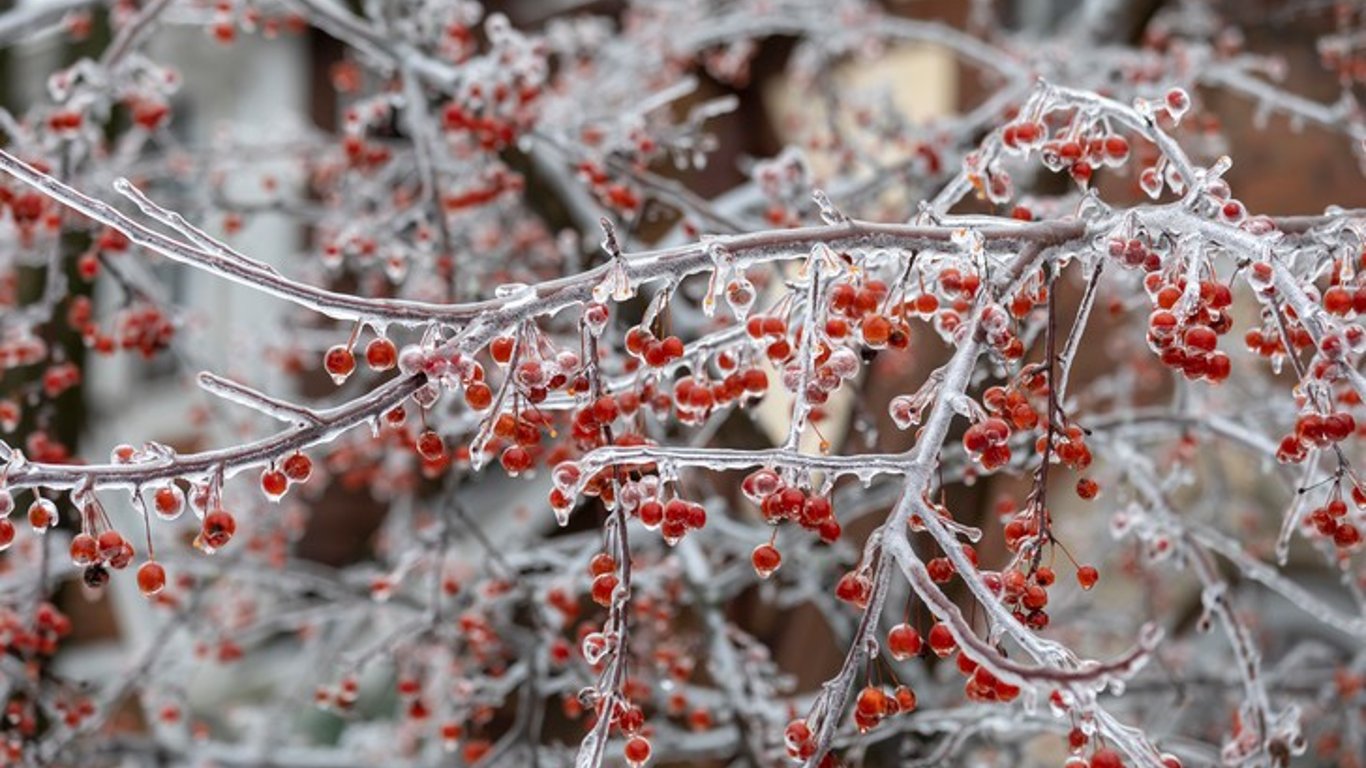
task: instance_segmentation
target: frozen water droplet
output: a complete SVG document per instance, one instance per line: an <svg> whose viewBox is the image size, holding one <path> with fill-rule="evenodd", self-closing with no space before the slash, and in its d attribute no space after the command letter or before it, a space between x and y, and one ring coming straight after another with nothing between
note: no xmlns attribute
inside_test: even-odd
<svg viewBox="0 0 1366 768"><path fill-rule="evenodd" d="M756 300L757 294L754 286L743 274L727 283L725 290L726 300L737 320L744 321L748 316Z"/></svg>

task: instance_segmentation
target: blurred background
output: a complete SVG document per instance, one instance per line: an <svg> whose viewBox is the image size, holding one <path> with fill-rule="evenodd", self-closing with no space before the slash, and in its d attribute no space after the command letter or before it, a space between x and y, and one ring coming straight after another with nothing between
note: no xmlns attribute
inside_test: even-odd
<svg viewBox="0 0 1366 768"><path fill-rule="evenodd" d="M226 123L260 136L337 130L343 106L332 83L346 56L344 45L316 29L274 37L243 36L229 49L209 43L201 30L170 25L159 30L147 48L152 58L175 65L185 80L174 105L174 131L186 148L210 144ZM91 357L82 386L66 394L43 426L77 447L81 456L103 457L119 442L156 440L186 451L232 441L234 429L211 418L204 398L173 361L118 355ZM1252 102L1214 90L1201 95L1204 105L1223 132L1234 164L1226 179L1251 211L1276 214L1317 213L1329 205L1366 206L1366 185L1341 136L1310 126L1295 126L1283 117L1260 118ZM309 332L283 303L199 272L166 265L163 276L175 303L193 309L195 345L214 352L217 373L242 373L264 391L305 397L328 389L320 375L301 375L281 358L289 344L263 348L259 328L278 328L281 340ZM702 172L659 168L707 199L722 195L748 180L744 165L751 159L771 157L804 138L793 126L793 115L811 108L809 96L785 74L794 41L778 37L763 41L741 86L704 78L701 96L735 93L739 107L708 124L719 149ZM832 73L845 88L886 90L902 111L922 121L972 108L988 93L977 72L934 45L910 45ZM1333 28L1330 3L1231 1L1213 4L1244 33L1247 48L1285 60L1285 89L1323 103L1337 99L1340 84L1323 70L1315 43ZM91 603L74 584L59 602L74 618L78 637L60 663L75 676L101 671L144 642L152 628L147 605L127 580L116 580L104 599ZM844 653L815 609L778 610L754 596L733 606L733 618L772 647L779 665L797 676L801 690L809 690L836 669ZM368 559L386 509L366 493L335 487L316 503L329 511L313 517L296 554L325 566L342 566ZM0 106L17 115L43 96L47 73L102 49L110 35L98 13L88 37L78 44L56 35L21 39L0 51ZM279 264L309 242L308 228L290 215L265 210L238 223L220 219L201 223L256 258ZM1046 39L1076 22L1077 1L1022 0L989 3L1001 22L1022 36ZM543 505L545 483L490 483L477 492L508 514L490 515L490 526L552 525ZM563 0L489 1L487 9L506 13L518 28L536 29L556 15L571 12L614 14L618 3ZM951 491L950 505L965 523L989 520L992 503L1003 493L1021 494L1023 480L991 479ZM1156 0L1123 2L1098 34L1108 43L1138 45L1149 20L1167 4ZM941 20L972 32L977 4L957 0L887 0L887 10L906 17ZM944 359L936 353L917 358L914 371L886 369L871 379L863 406L867 413L886 414L886 400L905 391L905 375L918 379ZM277 672L263 663L250 670L203 671L196 697L232 696ZM1099 343L1080 360L1077 385L1113 365ZM0 0L0 12L78 5L70 0ZM881 429L878 450L904 449L908 436L892 429ZM96 305L117 303L119 288L107 281L96 283ZM19 391L26 373L11 369L0 382L0 390ZM744 445L748 424L733 424L727 438ZM63 340L72 359L85 358L78 338ZM1191 620L1200 610L1193 590L1184 611ZM857 541L877 521L871 516L862 530L848 531ZM814 168L822 164L819 147L807 149ZM853 407L830 418L847 426ZM1116 185L1106 193L1117 198L1131 192ZM36 424L24 423L15 442ZM287 653L273 661L287 666Z"/></svg>

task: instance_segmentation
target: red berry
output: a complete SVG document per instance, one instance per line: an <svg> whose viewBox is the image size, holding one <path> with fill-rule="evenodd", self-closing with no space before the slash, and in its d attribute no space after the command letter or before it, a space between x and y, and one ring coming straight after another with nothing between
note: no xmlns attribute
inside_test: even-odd
<svg viewBox="0 0 1366 768"><path fill-rule="evenodd" d="M601 574L595 577L591 586L591 597L599 606L607 607L611 605L612 598L619 582L615 574L610 572Z"/></svg>
<svg viewBox="0 0 1366 768"><path fill-rule="evenodd" d="M97 541L99 557L102 560L111 560L118 556L123 548L125 541L121 534L113 530L103 531L98 537Z"/></svg>
<svg viewBox="0 0 1366 768"><path fill-rule="evenodd" d="M285 494L288 486L288 479L284 473L275 469L266 469L261 476L261 486L268 499L277 500Z"/></svg>
<svg viewBox="0 0 1366 768"><path fill-rule="evenodd" d="M1099 576L1097 569L1090 565L1083 565L1077 569L1077 579L1079 583L1084 590L1090 590L1097 583Z"/></svg>
<svg viewBox="0 0 1366 768"><path fill-rule="evenodd" d="M642 524L649 528L654 528L660 525L664 519L664 506L654 499L641 504L637 514Z"/></svg>
<svg viewBox="0 0 1366 768"><path fill-rule="evenodd" d="M342 345L337 345L328 349L324 358L324 366L326 370L333 379L335 383L340 384L352 373L355 367L355 359L350 349Z"/></svg>
<svg viewBox="0 0 1366 768"><path fill-rule="evenodd" d="M312 467L312 461L308 456L302 453L293 453L282 462L282 469L285 476L293 482L306 482L311 475Z"/></svg>
<svg viewBox="0 0 1366 768"><path fill-rule="evenodd" d="M1100 488L1098 483L1092 479L1083 477L1078 480L1076 488L1077 495L1081 498L1087 500L1094 499L1099 493Z"/></svg>
<svg viewBox="0 0 1366 768"><path fill-rule="evenodd" d="M855 708L857 713L869 717L881 717L886 707L887 696L882 690L870 685L862 689L857 698Z"/></svg>
<svg viewBox="0 0 1366 768"><path fill-rule="evenodd" d="M918 655L922 647L922 639L918 631L909 624L903 623L892 628L888 633L887 642L889 651L895 660L906 660Z"/></svg>
<svg viewBox="0 0 1366 768"><path fill-rule="evenodd" d="M207 514L203 521L201 535L204 543L210 548L216 550L226 546L236 532L236 520L230 513L220 509Z"/></svg>
<svg viewBox="0 0 1366 768"><path fill-rule="evenodd" d="M597 576L614 572L617 568L617 564L614 557L606 553L598 553L590 560L589 571L590 575Z"/></svg>
<svg viewBox="0 0 1366 768"><path fill-rule="evenodd" d="M500 364L509 364L515 345L514 339L509 336L505 336L494 339L489 346L490 354L494 361Z"/></svg>
<svg viewBox="0 0 1366 768"><path fill-rule="evenodd" d="M44 533L50 528L57 524L59 515L55 504L50 500L43 498L37 498L30 506L28 510L28 516L31 527L38 533Z"/></svg>
<svg viewBox="0 0 1366 768"><path fill-rule="evenodd" d="M638 768L643 765L649 760L651 753L651 746L649 741L643 737L638 735L630 738L626 743L623 749L624 757L633 768Z"/></svg>
<svg viewBox="0 0 1366 768"><path fill-rule="evenodd" d="M509 475L516 476L529 469L533 463L530 453L520 446L510 446L501 454L500 461L505 470Z"/></svg>
<svg viewBox="0 0 1366 768"><path fill-rule="evenodd" d="M141 592L147 596L152 596L160 592L165 587L166 577L164 567L155 561L148 561L139 568L136 575L137 584Z"/></svg>
<svg viewBox="0 0 1366 768"><path fill-rule="evenodd" d="M758 546L753 550L751 558L754 569L760 577L765 579L772 575L781 565L781 554L777 548L771 544L767 543Z"/></svg>
<svg viewBox="0 0 1366 768"><path fill-rule="evenodd" d="M381 337L371 340L365 350L366 361L370 368L376 371L386 371L394 368L397 362L397 349L393 342L386 338Z"/></svg>
<svg viewBox="0 0 1366 768"><path fill-rule="evenodd" d="M492 403L492 391L489 386L481 382L476 382L467 386L465 390L465 399L467 404L472 408L476 410L483 410L488 408Z"/></svg>
<svg viewBox="0 0 1366 768"><path fill-rule="evenodd" d="M957 647L957 643L948 627L944 623L936 622L931 628L928 634L928 642L932 651L941 658L945 658L954 653Z"/></svg>
<svg viewBox="0 0 1366 768"><path fill-rule="evenodd" d="M866 606L871 588L871 584L867 578L855 572L849 572L843 575L836 586L836 598L862 608Z"/></svg>
<svg viewBox="0 0 1366 768"><path fill-rule="evenodd" d="M416 446L418 453L425 459L429 461L436 461L442 458L445 453L444 441L435 431L428 429L421 433L417 439Z"/></svg>

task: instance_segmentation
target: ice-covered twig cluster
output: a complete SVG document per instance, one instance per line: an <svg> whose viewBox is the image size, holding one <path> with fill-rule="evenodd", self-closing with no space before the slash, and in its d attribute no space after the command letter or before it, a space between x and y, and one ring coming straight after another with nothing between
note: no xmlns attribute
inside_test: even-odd
<svg viewBox="0 0 1366 768"><path fill-rule="evenodd" d="M648 765L1064 764L1070 767L1287 764L1300 755L1344 761L1365 749L1366 605L1359 559L1366 493L1359 471L1366 300L1366 213L1342 206L1299 216L1252 211L1225 178L1233 162L1210 136L1202 94L1218 89L1334 135L1343 158L1366 154L1366 120L1355 98L1360 11L1338 7L1318 51L1343 84L1336 103L1318 103L1281 88L1278 62L1243 49L1238 29L1206 2L1173 2L1149 21L1141 46L1094 42L1117 4L1088 1L1054 41L895 16L864 1L633 2L611 17L566 7L520 24L471 0L386 3L75 1L0 13L0 41L82 38L107 19L109 44L50 75L46 96L21 114L1 111L0 190L0 696L0 763L18 765ZM243 36L328 35L347 51L329 72L341 113L337 130L187 144L175 129L174 99L195 98L149 42L184 28L201 29L230 55ZM53 423L86 373L71 350L168 358L203 395L226 443L179 448L136 434L102 460L57 438ZM683 180L714 163L766 44L795 40L781 77L813 96L785 151L746 164L747 181L711 200ZM942 52L988 88L965 113L920 122L844 75L905 46ZM200 322L151 265L170 260L182 270L282 300L304 329L250 328L258 348L232 358L196 342ZM156 622L129 663L91 675L65 666L77 611L58 594L66 582L107 598L126 568ZM305 556L310 537L378 504L383 519L360 560L327 567ZM235 235L257 216L285 216L307 235L301 252L247 253ZM817 634L839 648L821 669ZM111 282L118 307L88 294ZM278 392L274 367L299 386Z"/></svg>

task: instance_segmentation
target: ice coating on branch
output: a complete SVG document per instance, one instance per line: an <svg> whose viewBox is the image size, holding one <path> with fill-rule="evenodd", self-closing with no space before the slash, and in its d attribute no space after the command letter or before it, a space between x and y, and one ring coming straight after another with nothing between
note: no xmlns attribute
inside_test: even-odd
<svg viewBox="0 0 1366 768"><path fill-rule="evenodd" d="M129 434L109 463L72 463L51 444L20 442L34 463L5 449L4 493L131 490L154 509L147 544L179 567L156 604L185 611L190 633L171 633L165 669L184 670L186 634L222 664L255 650L235 641L299 607L302 668L330 671L331 627L358 575L387 601L344 617L384 635L354 655L396 666L400 707L382 722L355 710L359 669L319 686L318 705L345 715L338 744L300 755L282 732L280 763L382 762L395 743L462 748L461 760L525 761L528 747L562 763L574 747L495 737L499 720L465 731L464 712L496 711L519 693L591 685L564 714L599 718L578 751L585 766L620 760L632 734L648 733L659 762L792 750L797 761L841 760L913 729L942 763L966 762L1061 727L1088 737L1073 761L1094 761L1101 746L1133 765L1155 765L1167 739L1212 757L1233 716L1242 722L1229 762L1306 741L1287 699L1330 700L1333 682L1302 668L1257 692L1258 680L1182 680L1192 715L1173 729L1144 732L1164 684L1081 659L1065 645L1099 615L1146 651L1119 666L1137 670L1154 642L1125 601L1073 602L1073 582L1122 560L1161 599L1172 574L1209 559L1229 604L1253 581L1329 631L1362 637L1362 622L1259 558L1258 517L1203 486L1205 464L1243 450L1262 465L1267 494L1281 491L1276 432L1288 430L1307 514L1287 514L1285 545L1304 537L1347 577L1360 546L1351 436L1325 443L1321 420L1356 409L1360 214L1339 209L1313 217L1270 217L1223 179L1212 110L1187 95L1223 89L1356 140L1361 125L1348 100L1323 106L1281 91L1203 4L1162 9L1140 48L1095 45L1082 28L1060 57L1003 29L981 36L848 0L708 4L662 0L601 17L581 8L518 28L472 2L363 7L305 2L278 19L267 5L223 4L199 14L166 2L114 7L116 35L165 4L175 26L204 22L216 46L259 31L264 39L315 25L350 49L329 73L343 113L341 131L247 141L228 131L185 153L165 134L171 81L133 45L63 73L51 103L4 122L13 186L0 189L0 238L25 270L45 270L47 253L78 259L79 279L157 296L139 266L161 256L293 303L312 319L208 367L231 375L204 388L280 422L245 437L227 408L219 448L176 454ZM697 67L738 85L773 37L796 40L795 74L827 92L828 121L802 110L780 123L784 152L737 165L751 181L716 196L659 169L702 165L731 131L710 135L701 124L739 99L704 100ZM910 530L936 578L910 580L918 601L986 620L955 624L967 702L907 667L876 672L934 688L915 720L857 719L856 687L906 584ZM39 326L66 322L94 356L125 343L100 304L66 303L68 264L54 260L42 299L4 314L0 368L32 368L36 385L0 405L0 430L44 423L74 369ZM304 451L316 452L321 475L387 505L369 568L300 574L291 555L317 498L291 491L274 507L251 507L280 494L277 470ZM927 123L832 74L900 47L929 44L989 73L981 106ZM760 601L814 602L848 638L846 664L811 696L791 697L728 597L755 593ZM127 218L80 194L122 174L230 235L260 212L289 217L317 236L302 261L280 271L238 253L123 182L140 215ZM961 523L952 486L988 471L961 433L988 420L1021 483L1002 525ZM242 497L251 548L230 545L214 563L172 557L178 534ZM601 498L607 515L547 537L535 502L503 504L538 466L551 466L549 505L561 526L581 499ZM235 382L260 382L271 391L333 347L342 388L298 406ZM40 626L29 589L37 548L22 525L0 591L24 597L8 627ZM139 677L102 680L171 725L162 700L182 695L158 661ZM174 761L236 754L212 728L188 748L147 740ZM728 432L760 413L774 444L736 443ZM75 762L102 729L96 719L63 731ZM366 359L366 341L393 328L398 359ZM663 515L675 516L711 515L705 535L687 539ZM1257 666L1280 626L1261 626L1241 657ZM1190 632L1173 624L1169 662L1192 662ZM1110 365L1068 382L1079 345ZM885 522L853 567L860 540L839 525ZM1294 384L1253 375L1260 358L1294 369ZM577 248L603 215L606 259ZM1039 542L1058 543L1089 562L1075 574ZM889 449L876 432L882 402L902 434ZM1253 329L1228 385L1214 371ZM1091 534L1109 524L1139 545L1113 548ZM1027 526L1020 551L996 546L1008 524ZM64 694L37 702L49 711L84 712ZM1140 397L1180 375L1172 403ZM1315 711L1303 724L1314 739L1333 723ZM1036 608L1004 602L1015 579ZM44 498L35 513L44 531L59 509ZM1216 306L1224 289L1239 292L1238 313ZM261 170L283 155L299 178ZM49 246L90 240L94 257ZM187 502L201 519L165 526ZM1139 206L1127 193L1134 182L1158 202ZM645 282L660 287L647 301L628 301ZM1019 694L1020 708L975 696ZM727 487L741 473L761 494ZM272 578L237 579L234 563ZM1053 629L1043 606L1055 579ZM550 216L523 198L553 198ZM976 29L995 29L982 3ZM851 592L833 586L852 565ZM821 430L819 451L797 440ZM1082 312L1069 300L1085 284Z"/></svg>

